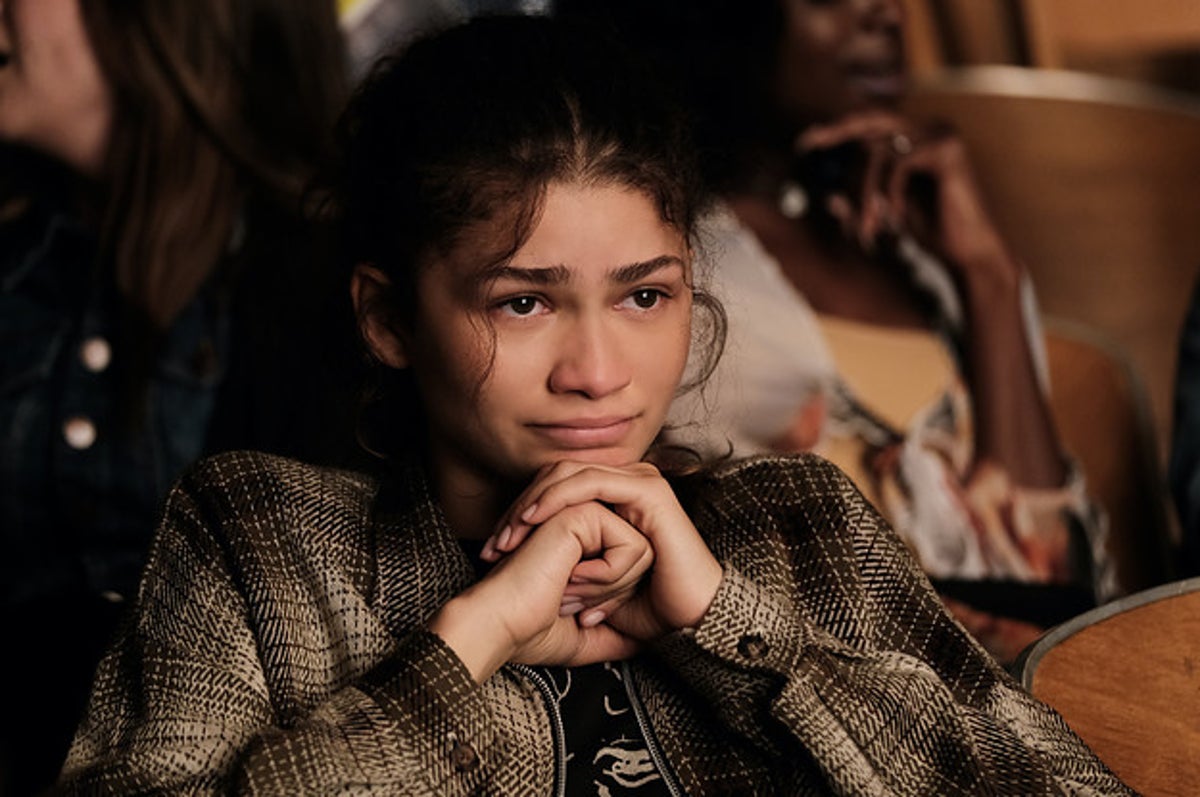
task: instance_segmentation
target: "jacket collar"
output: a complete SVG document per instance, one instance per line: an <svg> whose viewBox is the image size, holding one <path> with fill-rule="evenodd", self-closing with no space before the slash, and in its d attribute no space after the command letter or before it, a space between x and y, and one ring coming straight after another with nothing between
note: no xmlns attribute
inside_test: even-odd
<svg viewBox="0 0 1200 797"><path fill-rule="evenodd" d="M372 597L391 633L399 636L425 625L430 617L451 598L459 594L476 580L474 568L452 532L433 494L426 470L418 461L409 460L395 463L384 476L372 508L372 529L376 566L376 590Z"/></svg>

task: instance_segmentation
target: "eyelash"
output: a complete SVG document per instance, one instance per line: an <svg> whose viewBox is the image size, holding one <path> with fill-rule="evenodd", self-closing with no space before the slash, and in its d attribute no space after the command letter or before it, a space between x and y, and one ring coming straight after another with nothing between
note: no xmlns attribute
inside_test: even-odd
<svg viewBox="0 0 1200 797"><path fill-rule="evenodd" d="M532 294L523 294L505 298L496 302L493 306L495 310L512 318L525 318L540 314L534 312L538 305L545 307L547 303L543 298ZM635 311L648 312L657 309L663 301L671 298L671 293L660 288L642 287L632 291L621 300L618 306L623 306L628 302L633 301ZM639 297L648 298L652 296L654 300L650 306L642 306L639 302ZM527 312L518 312L516 306L520 303L531 303Z"/></svg>
<svg viewBox="0 0 1200 797"><path fill-rule="evenodd" d="M523 313L515 311L515 305L519 303L531 301L539 305L544 305L544 301L540 297L529 295L522 295L504 299L496 304L497 311L505 312L514 317L518 317L523 318L532 315L532 309L528 312Z"/></svg>
<svg viewBox="0 0 1200 797"><path fill-rule="evenodd" d="M669 295L663 290L656 288L647 288L639 288L631 292L622 303L623 304L627 301L633 301L638 309L644 311L652 310L658 307L662 301L669 298ZM654 303L647 307L643 307L638 301L638 296L648 294L654 297Z"/></svg>

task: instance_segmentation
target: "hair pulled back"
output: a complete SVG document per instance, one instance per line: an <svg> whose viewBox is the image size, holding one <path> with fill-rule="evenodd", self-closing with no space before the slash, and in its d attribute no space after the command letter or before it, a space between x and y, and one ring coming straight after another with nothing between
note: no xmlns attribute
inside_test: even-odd
<svg viewBox="0 0 1200 797"><path fill-rule="evenodd" d="M343 227L348 264L371 263L390 279L386 308L369 308L401 326L413 321L418 276L435 258L470 246L481 273L512 256L527 239L538 219L549 183L616 184L640 191L653 200L663 219L695 244L698 221L707 201L684 115L626 50L576 25L542 17L501 16L479 18L410 45L404 52L380 63L354 97L338 128L345 163L333 196ZM379 368L373 396L394 428L397 418L418 419L421 409L405 376ZM697 290L697 305L711 310L706 359L715 361L725 329L719 306ZM380 431L372 428L370 448L386 451L394 447Z"/></svg>

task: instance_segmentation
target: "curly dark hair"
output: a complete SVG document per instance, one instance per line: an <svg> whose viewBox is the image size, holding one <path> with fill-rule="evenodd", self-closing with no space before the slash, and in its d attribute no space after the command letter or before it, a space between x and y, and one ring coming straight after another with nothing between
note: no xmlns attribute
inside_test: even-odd
<svg viewBox="0 0 1200 797"><path fill-rule="evenodd" d="M690 123L706 182L720 193L735 187L748 171L739 159L769 131L790 141L791 127L778 111L773 93L787 18L780 0L553 0L551 13L560 20L605 30L607 35L620 39L642 56L653 62L656 73L684 103L691 116Z"/></svg>
<svg viewBox="0 0 1200 797"><path fill-rule="evenodd" d="M390 279L384 307L371 307L397 325L412 323L418 272L438 256L468 245L478 251L479 279L515 253L533 231L550 182L615 184L639 190L653 200L663 219L699 248L697 225L710 200L699 171L686 116L629 51L592 30L551 18L512 16L482 17L416 42L379 64L352 100L338 127L345 162L334 186L333 205L343 227L347 268L370 262ZM376 365L364 408L363 443L376 452L389 453L414 447L423 413L409 375ZM701 289L695 288L696 307L707 312L697 327L702 361L689 385L704 381L719 355L726 323L719 305Z"/></svg>

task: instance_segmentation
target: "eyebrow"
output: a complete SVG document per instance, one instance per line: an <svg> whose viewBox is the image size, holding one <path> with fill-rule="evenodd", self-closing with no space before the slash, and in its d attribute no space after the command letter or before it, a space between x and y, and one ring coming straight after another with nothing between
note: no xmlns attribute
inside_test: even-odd
<svg viewBox="0 0 1200 797"><path fill-rule="evenodd" d="M671 255L662 255L647 261L630 264L618 268L610 273L610 278L615 281L624 284L637 282L659 271L670 267L677 266L682 269L686 269L684 261L679 257Z"/></svg>
<svg viewBox="0 0 1200 797"><path fill-rule="evenodd" d="M547 267L525 268L504 264L488 271L487 280L507 279L537 285L560 285L568 283L571 278L570 269L562 265ZM675 255L662 255L646 261L621 266L609 272L609 279L617 283L626 284L635 283L663 269L675 266L685 269L685 262Z"/></svg>

